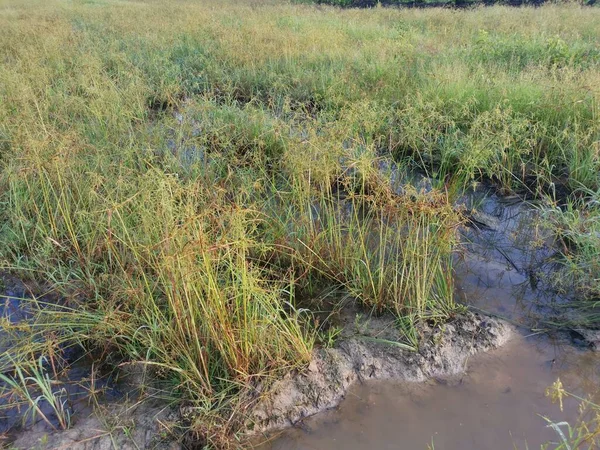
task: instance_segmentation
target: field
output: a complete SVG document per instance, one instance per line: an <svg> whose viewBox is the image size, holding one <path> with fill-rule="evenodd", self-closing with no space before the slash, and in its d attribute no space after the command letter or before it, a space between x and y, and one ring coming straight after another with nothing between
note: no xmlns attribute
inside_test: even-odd
<svg viewBox="0 0 600 450"><path fill-rule="evenodd" d="M556 289L577 292L573 302L585 311L587 325L599 325L596 308L600 288L600 9L568 4L537 8L483 7L471 9L345 9L270 1L4 1L0 1L0 255L5 271L38 286L34 299L23 299L36 314L32 325L1 323L6 334L17 338L10 350L0 357L2 372L15 367L32 374L42 353L54 369L66 348L82 349L107 366L142 365L162 380L167 397L196 406L204 419L191 425L195 434L219 447L239 429L245 391L307 365L314 346L331 345L337 332L324 317L346 298L357 299L367 312L395 314L406 337L402 345L416 346L415 324L423 320L442 321L460 308L453 299L452 263L465 215L453 203L460 193L482 182L493 183L501 193L517 195L540 206L562 244ZM432 179L432 189L406 185L400 192L392 187L395 177L417 173ZM39 300L51 295L61 302Z"/></svg>

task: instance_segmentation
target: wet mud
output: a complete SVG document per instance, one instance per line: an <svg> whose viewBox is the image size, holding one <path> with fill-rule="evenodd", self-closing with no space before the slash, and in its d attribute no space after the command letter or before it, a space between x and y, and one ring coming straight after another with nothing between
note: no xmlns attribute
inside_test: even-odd
<svg viewBox="0 0 600 450"><path fill-rule="evenodd" d="M511 327L505 323L483 315L467 313L456 316L445 323L435 325L421 324L419 331L420 337L418 347L413 350L405 348L399 343L404 341L393 318L389 316L379 317L360 317L354 308L347 307L344 311L343 323L344 327L343 335L335 347L317 349L308 368L300 373L292 373L282 380L265 396L254 410L247 424L249 434L262 433L297 425L306 418L336 406L345 398L348 391L354 384L372 380L386 380L422 382L435 377L449 377L459 375L465 370L468 359L475 354L499 347L508 341L512 333Z"/></svg>
<svg viewBox="0 0 600 450"><path fill-rule="evenodd" d="M541 415L554 421L573 420L578 417L578 404L574 401L565 401L563 412L545 396L545 389L559 377L568 388L581 393L596 391L600 377L600 370L597 359L593 353L575 348L566 343L515 334L509 343L501 348L472 358L465 373L461 376L447 379L431 379L424 383L365 382L355 384L339 407L305 421L300 425L277 435L272 435L258 447L264 450L327 449L339 448L354 449L410 449L461 450L468 449L497 450L535 448L550 440L556 441L557 437Z"/></svg>

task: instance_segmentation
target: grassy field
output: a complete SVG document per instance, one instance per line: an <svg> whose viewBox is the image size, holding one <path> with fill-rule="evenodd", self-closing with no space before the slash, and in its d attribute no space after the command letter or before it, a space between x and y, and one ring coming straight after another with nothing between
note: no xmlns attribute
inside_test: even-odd
<svg viewBox="0 0 600 450"><path fill-rule="evenodd" d="M65 346L79 346L115 361L145 365L169 384L172 395L200 407L209 418L196 430L220 445L239 423L225 418L244 411L243 391L308 363L313 346L325 343L331 333L314 315L333 299L356 298L370 311L392 311L406 331L406 345L415 345L414 324L424 318L442 320L455 309L451 265L457 230L464 220L451 204L459 191L483 180L494 182L500 191L546 200L548 218L565 242L565 263L576 277L587 308L600 295L599 236L600 210L600 9L550 5L538 9L495 7L466 10L346 10L270 1L1 1L0 6L0 254L4 267L24 278L39 281L65 300L58 305L36 305L36 322L27 328L29 338L0 358L2 369L15 366L37 370L39 351L57 359ZM399 193L392 190L392 162L405 172L420 171L436 180L431 192L408 187ZM7 333L20 334L24 325L2 324Z"/></svg>

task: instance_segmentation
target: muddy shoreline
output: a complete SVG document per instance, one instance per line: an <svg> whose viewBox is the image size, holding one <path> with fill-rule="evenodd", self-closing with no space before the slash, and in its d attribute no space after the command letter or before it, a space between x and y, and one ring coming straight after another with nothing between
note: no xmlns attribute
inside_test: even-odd
<svg viewBox="0 0 600 450"><path fill-rule="evenodd" d="M475 354L500 347L508 341L513 333L512 327L505 322L482 315L465 312L439 324L422 324L418 330L421 335L418 348L413 351L399 346L402 338L392 317L362 317L355 308L346 308L343 315L344 329L342 339L332 348L319 348L314 353L313 360L305 371L290 374L276 384L272 391L264 397L252 413L248 422L248 435L269 432L296 425L304 419L339 405L353 384L371 380L385 380L423 382L431 378L456 376L465 370L468 359Z"/></svg>
<svg viewBox="0 0 600 450"><path fill-rule="evenodd" d="M498 350L480 352L473 362L473 369L464 366L460 377L432 374L426 377L382 371L355 374L345 399L327 397L335 407L317 416L303 420L297 410L284 402L285 398L268 401L262 416L269 425L269 407L276 413L290 410L294 419L285 423L275 420L273 428L295 425L277 436L266 433L264 449L282 449L329 448L333 445L351 449L388 447L400 438L410 448L426 448L436 436L435 448L463 449L465 439L470 439L475 448L498 449L519 443L518 448L535 446L556 438L539 414L571 423L577 419L578 403L570 403L563 413L544 396L545 389L560 377L570 389L582 396L597 394L600 377L600 365L595 355L600 341L598 331L586 329L555 330L546 324L561 313L567 299L555 290L552 281L561 268L553 262L556 249L553 237L544 226L539 210L517 199L499 196L488 186L458 201L471 215L470 226L462 231L462 247L456 258L456 294L461 303L501 319L500 323L514 331ZM301 376L284 382L284 392L293 392L299 402L312 398L303 391L313 392L321 386L309 376L305 382ZM326 371L316 364L317 380L328 380ZM383 426L397 416L402 416L402 421L395 426ZM343 355L342 360L352 368L352 352ZM373 356L369 350L356 352L360 357ZM306 411L317 411L310 404ZM462 347L463 355L471 350ZM447 417L448 410L456 413Z"/></svg>
<svg viewBox="0 0 600 450"><path fill-rule="evenodd" d="M421 383L384 380L374 380L354 384L339 406L302 421L298 426L271 434L260 441L259 450L326 450L332 448L359 450L367 448L396 449L401 441L402 448L423 449L462 450L469 447L483 450L526 449L539 449L542 444L557 440L558 436L547 424L545 417L555 422L565 421L573 424L579 415L579 403L572 399L565 399L563 411L545 395L546 389L559 378L572 391L585 395L594 393L600 376L600 368L593 352L573 347L565 337L529 336L517 331L508 343L497 349L474 356L469 362L467 370L459 376L447 378L433 378Z"/></svg>
<svg viewBox="0 0 600 450"><path fill-rule="evenodd" d="M344 328L333 348L315 348L313 360L305 370L291 373L275 384L274 388L264 395L252 410L245 425L244 440L251 441L272 432L300 424L304 419L338 406L352 386L370 380L407 381L418 383L431 379L448 379L463 373L470 357L504 345L513 334L513 327L504 322L481 314L463 312L442 323L424 322L419 329L419 346L413 350L404 347L406 340L398 330L398 326L392 315L371 316L354 304L342 308L338 321ZM100 407L83 409L75 416L71 428L64 431L52 430L41 421L25 429L10 431L8 443L13 449L48 448L63 448L87 450L107 450L112 448L135 449L139 448L168 449L181 448L182 444L175 440L173 431L182 420L180 411L164 403L132 397L102 403Z"/></svg>

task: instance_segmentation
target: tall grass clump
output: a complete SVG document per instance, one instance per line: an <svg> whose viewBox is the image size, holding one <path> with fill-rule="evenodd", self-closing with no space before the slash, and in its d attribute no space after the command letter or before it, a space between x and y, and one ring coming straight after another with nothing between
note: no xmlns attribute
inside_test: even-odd
<svg viewBox="0 0 600 450"><path fill-rule="evenodd" d="M262 269L253 265L247 255L255 244L248 233L258 219L252 213L218 201L196 179L183 183L152 167L116 190L91 181L86 174L70 172L64 165L50 170L41 166L13 183L16 191L38 194L12 198L11 209L21 213L18 223L34 222L16 241L33 251L26 265L46 274L71 301L70 308L47 305L39 310L29 338L22 338L21 350L13 349L18 354L25 354L42 341L43 334L52 334L53 339L122 355L125 360L148 366L172 381L174 389L192 399L211 397L228 386L243 385L302 364L309 359L312 342L311 334L304 329L288 293L290 289L286 280L269 280Z"/></svg>
<svg viewBox="0 0 600 450"><path fill-rule="evenodd" d="M416 320L430 315L442 317L453 309L451 266L451 256L461 219L444 193L419 191L409 185L401 192L394 192L391 179L377 168L382 162L367 151L357 153L353 148L334 165L328 178L319 182L321 175L310 172L297 173L302 164L294 158L290 162L297 175L292 177L293 184L279 193L279 204L286 216L276 212L272 214L278 221L274 227L291 229L292 233L285 240L303 273L321 275L376 312L392 311L399 317L412 317Z"/></svg>

